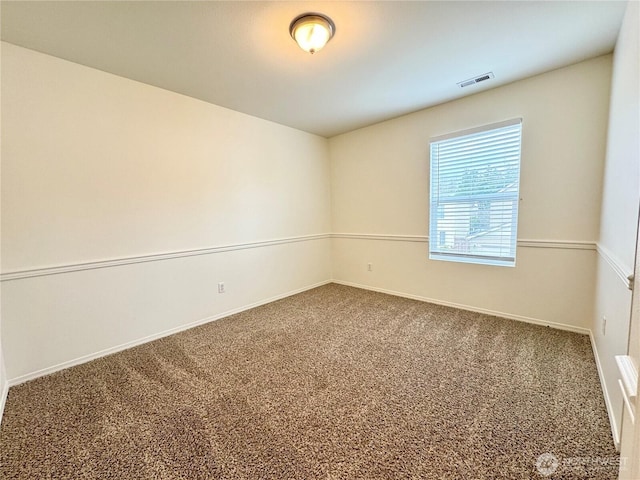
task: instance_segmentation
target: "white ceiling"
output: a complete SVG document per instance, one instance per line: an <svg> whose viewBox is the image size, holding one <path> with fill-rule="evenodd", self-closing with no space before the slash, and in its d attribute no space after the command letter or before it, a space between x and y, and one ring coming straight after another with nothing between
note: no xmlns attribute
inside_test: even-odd
<svg viewBox="0 0 640 480"><path fill-rule="evenodd" d="M447 1L352 1L263 1L259 2L121 1L2 1L2 39L9 42L326 137L331 136L613 51L626 3L615 1ZM289 36L288 27L295 15L313 10L330 16L336 24L336 35L324 50L312 56L300 50ZM496 78L461 90L455 83L493 70Z"/></svg>

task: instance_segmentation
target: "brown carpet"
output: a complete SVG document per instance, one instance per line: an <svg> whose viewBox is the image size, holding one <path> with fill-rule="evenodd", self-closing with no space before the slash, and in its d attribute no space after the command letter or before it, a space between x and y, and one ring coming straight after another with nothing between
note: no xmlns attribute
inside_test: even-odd
<svg viewBox="0 0 640 480"><path fill-rule="evenodd" d="M589 340L586 336L332 284L11 388L0 432L0 478L5 479L443 479L617 478L616 456ZM558 459L555 473L543 478L536 468L537 458L546 452Z"/></svg>

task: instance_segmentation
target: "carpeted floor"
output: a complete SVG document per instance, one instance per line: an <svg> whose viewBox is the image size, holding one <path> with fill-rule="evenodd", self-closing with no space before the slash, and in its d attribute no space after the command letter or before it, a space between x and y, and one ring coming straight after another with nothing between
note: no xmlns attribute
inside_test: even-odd
<svg viewBox="0 0 640 480"><path fill-rule="evenodd" d="M586 336L332 284L11 388L0 432L0 478L5 479L363 479L444 479L617 478L617 460L589 340Z"/></svg>

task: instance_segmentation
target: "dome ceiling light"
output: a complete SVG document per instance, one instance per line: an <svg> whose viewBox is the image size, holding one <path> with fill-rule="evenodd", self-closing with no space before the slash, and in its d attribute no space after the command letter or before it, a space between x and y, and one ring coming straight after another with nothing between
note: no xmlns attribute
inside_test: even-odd
<svg viewBox="0 0 640 480"><path fill-rule="evenodd" d="M289 30L292 37L303 50L312 54L322 49L335 33L336 28L334 22L328 17L322 14L316 13L304 13L293 20L290 25Z"/></svg>

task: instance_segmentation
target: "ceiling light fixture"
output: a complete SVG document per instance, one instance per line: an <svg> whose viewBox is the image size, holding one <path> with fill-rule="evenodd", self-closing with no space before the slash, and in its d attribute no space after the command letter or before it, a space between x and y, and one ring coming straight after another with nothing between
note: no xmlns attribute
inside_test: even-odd
<svg viewBox="0 0 640 480"><path fill-rule="evenodd" d="M295 18L290 25L289 30L292 37L303 50L312 54L322 49L335 33L336 28L334 22L327 16L317 13L305 13Z"/></svg>

